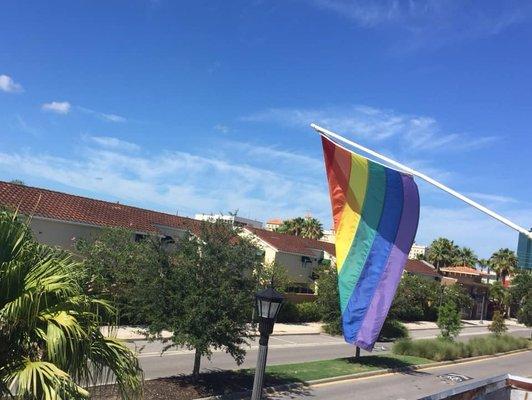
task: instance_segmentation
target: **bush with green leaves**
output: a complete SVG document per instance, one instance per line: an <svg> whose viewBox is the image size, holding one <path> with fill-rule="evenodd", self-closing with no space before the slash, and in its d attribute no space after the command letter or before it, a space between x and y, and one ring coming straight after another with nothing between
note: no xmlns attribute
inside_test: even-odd
<svg viewBox="0 0 532 400"><path fill-rule="evenodd" d="M404 324L397 320L390 319L386 319L381 330L378 341L392 341L401 338L406 338L410 336L408 330Z"/></svg>
<svg viewBox="0 0 532 400"><path fill-rule="evenodd" d="M444 339L449 340L453 340L460 332L462 328L462 325L460 317L460 313L453 302L449 302L443 304L438 311L438 317L437 324L441 331L440 336Z"/></svg>
<svg viewBox="0 0 532 400"><path fill-rule="evenodd" d="M504 317L502 315L500 311L495 311L493 315L492 322L488 327L488 330L494 334L494 335L499 336L503 334L508 329L505 323Z"/></svg>
<svg viewBox="0 0 532 400"><path fill-rule="evenodd" d="M532 326L532 271L522 269L513 277L510 289L510 300L512 305L512 309L517 310L516 315L519 322L524 324L529 327Z"/></svg>
<svg viewBox="0 0 532 400"><path fill-rule="evenodd" d="M113 313L113 308L106 302L85 294L81 285L86 279L85 268L70 254L35 242L28 227L17 220L15 215L0 211L0 398L11 398L31 400L81 399L88 398L89 394L82 386L104 382L109 379L115 380L123 398L138 398L141 394L141 371L138 361L132 352L120 342L102 335L100 325L105 321L102 317Z"/></svg>
<svg viewBox="0 0 532 400"><path fill-rule="evenodd" d="M438 361L452 360L483 355L488 355L520 349L525 349L530 346L529 339L507 335L495 336L480 337L471 339L467 342L456 342L440 339L424 339L418 340L402 339L398 341L393 345L392 352L396 354L421 357Z"/></svg>
<svg viewBox="0 0 532 400"><path fill-rule="evenodd" d="M222 349L236 360L237 364L242 364L246 352L245 347L251 334L248 324L252 314L255 290L258 286L252 272L261 265L261 258L257 248L249 238L240 236L238 230L223 222L218 221L214 223L202 222L200 231L195 235L188 234L178 241L176 252L170 255L170 263L169 268L161 270L161 284L158 291L165 302L161 311L153 316L149 326L152 332L160 332L163 328L172 332L171 345L186 347L195 351L193 374L197 378L202 356L211 357L213 349Z"/></svg>
<svg viewBox="0 0 532 400"><path fill-rule="evenodd" d="M408 274L404 274L399 285L389 313L389 318L404 321L435 320L437 315L436 306L440 300L441 290L438 282L414 275Z"/></svg>
<svg viewBox="0 0 532 400"><path fill-rule="evenodd" d="M168 256L159 239L154 237L147 237L139 241L134 241L134 232L121 228L106 228L93 240L78 240L76 244L77 250L83 258L83 262L88 273L88 280L86 288L89 294L94 294L111 302L117 308L118 324L146 324L151 314L157 311L161 304L155 305L152 297L157 295L160 282L160 269L164 268L165 260Z"/></svg>
<svg viewBox="0 0 532 400"><path fill-rule="evenodd" d="M286 323L297 323L316 322L321 321L322 316L319 308L316 302L306 302L295 304L287 300L283 305L277 319L277 322Z"/></svg>
<svg viewBox="0 0 532 400"><path fill-rule="evenodd" d="M315 272L318 276L317 283L317 298L316 302L321 314L321 319L324 323L323 330L327 333L333 335L342 335L340 305L339 301L338 280L338 275L336 266L324 264Z"/></svg>

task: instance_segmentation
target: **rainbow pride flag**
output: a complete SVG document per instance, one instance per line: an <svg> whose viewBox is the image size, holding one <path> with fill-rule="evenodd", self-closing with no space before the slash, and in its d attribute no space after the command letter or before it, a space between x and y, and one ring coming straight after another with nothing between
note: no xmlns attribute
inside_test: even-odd
<svg viewBox="0 0 532 400"><path fill-rule="evenodd" d="M419 196L417 186L412 176L387 167L346 150L322 135L322 140L336 235L336 259L344 338L347 342L371 351L382 327L392 302L417 230L419 215Z"/></svg>

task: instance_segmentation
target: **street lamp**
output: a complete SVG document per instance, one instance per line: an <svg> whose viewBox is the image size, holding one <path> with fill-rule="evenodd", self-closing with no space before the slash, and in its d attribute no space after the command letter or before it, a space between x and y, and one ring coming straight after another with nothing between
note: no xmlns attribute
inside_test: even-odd
<svg viewBox="0 0 532 400"><path fill-rule="evenodd" d="M269 336L273 331L273 327L282 305L284 298L281 294L271 287L269 287L257 293L255 297L257 310L257 314L259 319L259 330L260 334L259 345L259 350L251 400L260 400L262 395L263 382L267 356Z"/></svg>

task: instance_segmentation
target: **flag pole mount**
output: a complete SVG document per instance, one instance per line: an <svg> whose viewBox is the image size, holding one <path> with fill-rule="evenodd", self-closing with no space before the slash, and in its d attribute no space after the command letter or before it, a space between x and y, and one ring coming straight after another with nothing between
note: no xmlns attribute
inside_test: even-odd
<svg viewBox="0 0 532 400"><path fill-rule="evenodd" d="M413 169L361 145L343 137L331 131L321 127L313 123L309 125L321 135L329 139L335 139L349 145L383 161L401 171L417 177L448 193L475 208L481 211L500 222L521 233L522 233L532 240L532 232L514 223L508 219L489 209L469 198L461 194L424 174Z"/></svg>

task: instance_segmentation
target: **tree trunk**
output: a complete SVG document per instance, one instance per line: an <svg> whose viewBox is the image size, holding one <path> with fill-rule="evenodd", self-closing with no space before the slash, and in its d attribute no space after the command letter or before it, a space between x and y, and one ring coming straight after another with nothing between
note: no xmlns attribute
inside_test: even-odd
<svg viewBox="0 0 532 400"><path fill-rule="evenodd" d="M195 354L193 372L193 378L195 379L199 376L201 359L201 354L200 350L196 348L195 350Z"/></svg>

